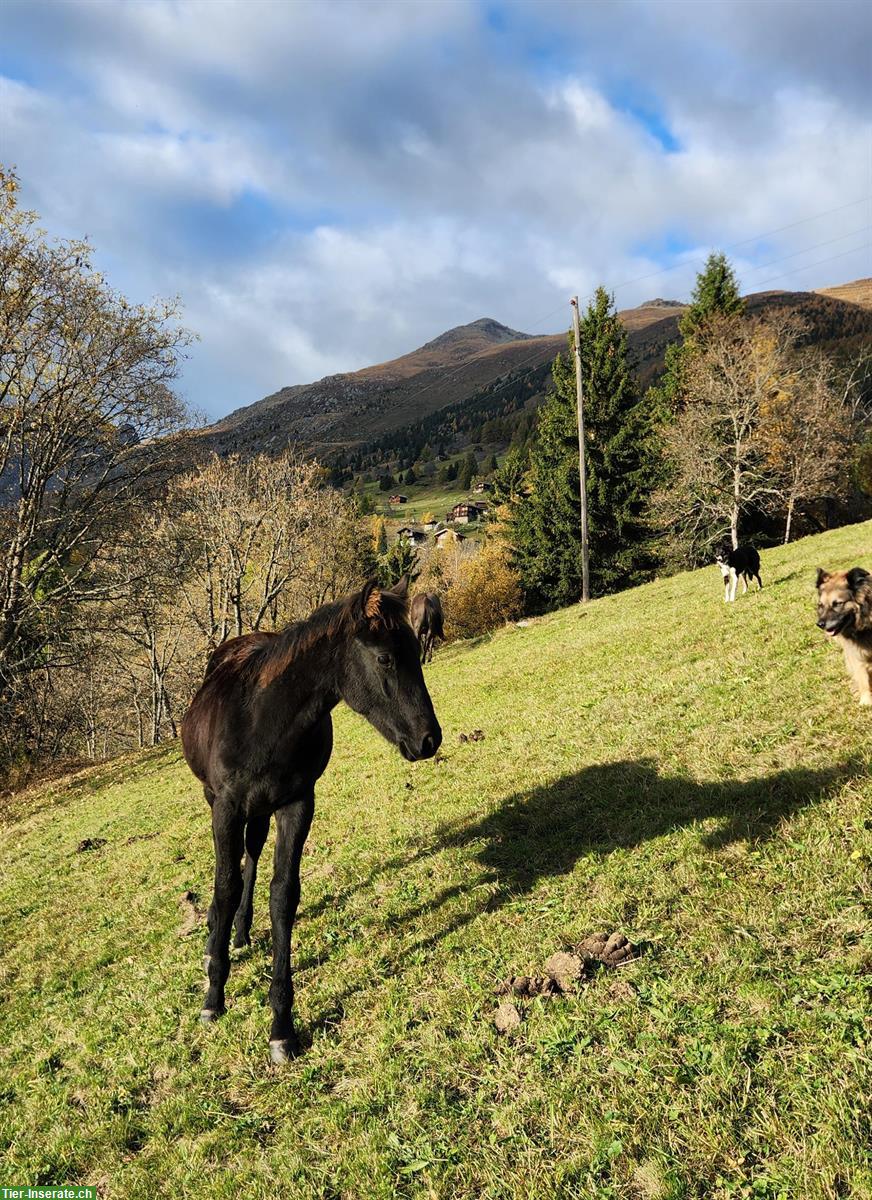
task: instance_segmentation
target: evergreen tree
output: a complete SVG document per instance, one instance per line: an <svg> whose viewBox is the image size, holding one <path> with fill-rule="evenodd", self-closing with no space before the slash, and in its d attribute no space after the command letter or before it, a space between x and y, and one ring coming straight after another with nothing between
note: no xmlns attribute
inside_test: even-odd
<svg viewBox="0 0 872 1200"><path fill-rule="evenodd" d="M420 573L418 552L413 543L404 537L395 541L386 554L380 557L378 575L380 584L384 587L393 587L404 575L408 575L411 583L418 578Z"/></svg>
<svg viewBox="0 0 872 1200"><path fill-rule="evenodd" d="M492 473L496 472L498 468L498 464L497 460L496 455L492 454L489 459L487 463L487 468L488 473Z"/></svg>
<svg viewBox="0 0 872 1200"><path fill-rule="evenodd" d="M405 482L407 485L411 485L415 483L417 479L417 477L413 467L410 466L405 476Z"/></svg>
<svg viewBox="0 0 872 1200"><path fill-rule="evenodd" d="M470 450L464 462L459 475L459 483L461 490L468 491L471 485L473 479L477 471L477 462L475 454Z"/></svg>
<svg viewBox="0 0 872 1200"><path fill-rule="evenodd" d="M356 504L357 511L360 516L364 516L374 513L375 509L375 504L373 498L368 492L362 491L356 491L352 494Z"/></svg>
<svg viewBox="0 0 872 1200"><path fill-rule="evenodd" d="M379 489L382 491L390 491L395 485L395 481L392 475L389 473L381 476L379 480Z"/></svg>
<svg viewBox="0 0 872 1200"><path fill-rule="evenodd" d="M524 482L528 468L528 457L525 451L515 446L510 448L501 467L494 474L492 495L495 504L516 504L524 494Z"/></svg>
<svg viewBox="0 0 872 1200"><path fill-rule="evenodd" d="M689 357L695 350L695 340L698 333L713 316L741 314L745 309L733 268L723 253L710 253L703 270L697 276L690 306L678 321L681 340L671 344L666 350L664 372L656 386L650 389L650 400L662 420L672 419L683 403L686 365Z"/></svg>
<svg viewBox="0 0 872 1200"><path fill-rule="evenodd" d="M584 386L588 515L592 595L630 586L647 577L652 566L646 517L647 501L655 480L649 402L639 397L627 358L627 335L610 296L600 287L581 322L582 365ZM526 493L513 503L513 540L523 584L533 604L542 609L571 603L579 598L581 587L581 545L576 387L573 356L558 355L552 369L554 388L540 410L531 453Z"/></svg>

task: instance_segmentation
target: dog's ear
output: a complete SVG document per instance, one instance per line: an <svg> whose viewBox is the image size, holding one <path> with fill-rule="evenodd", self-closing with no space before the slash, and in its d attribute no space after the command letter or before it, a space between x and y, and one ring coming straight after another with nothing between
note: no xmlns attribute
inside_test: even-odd
<svg viewBox="0 0 872 1200"><path fill-rule="evenodd" d="M863 568L855 567L848 572L846 578L849 586L853 592L856 592L864 581L870 578L870 573Z"/></svg>
<svg viewBox="0 0 872 1200"><path fill-rule="evenodd" d="M829 576L827 572L823 568L818 568L816 580L816 588L819 590L824 582Z"/></svg>

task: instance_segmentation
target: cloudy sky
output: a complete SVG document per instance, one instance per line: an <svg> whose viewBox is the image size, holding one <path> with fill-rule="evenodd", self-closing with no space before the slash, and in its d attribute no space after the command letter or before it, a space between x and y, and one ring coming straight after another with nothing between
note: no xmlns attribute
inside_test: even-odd
<svg viewBox="0 0 872 1200"><path fill-rule="evenodd" d="M553 332L568 325L568 297L605 283L623 308L653 296L686 298L701 259L713 247L728 249L746 291L824 286L872 274L872 101L867 64L872 8L865 0L587 0L4 0L0 63L0 159L18 166L25 204L38 210L48 231L61 236L89 236L110 279L134 299L180 294L188 324L201 335L181 380L185 397L213 418L278 388L395 357L454 325L487 315L528 332Z"/></svg>

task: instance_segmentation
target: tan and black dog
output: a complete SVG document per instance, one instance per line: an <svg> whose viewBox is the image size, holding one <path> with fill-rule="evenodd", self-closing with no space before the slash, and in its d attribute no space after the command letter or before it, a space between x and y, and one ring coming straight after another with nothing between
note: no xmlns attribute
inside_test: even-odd
<svg viewBox="0 0 872 1200"><path fill-rule="evenodd" d="M829 573L819 568L817 578L818 600L818 626L842 644L848 672L857 688L861 705L872 706L872 574L862 568L856 567L848 571Z"/></svg>

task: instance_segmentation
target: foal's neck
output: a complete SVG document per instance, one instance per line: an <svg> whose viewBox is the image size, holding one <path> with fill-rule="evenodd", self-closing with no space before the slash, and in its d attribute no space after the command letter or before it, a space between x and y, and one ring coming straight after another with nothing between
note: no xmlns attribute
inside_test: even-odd
<svg viewBox="0 0 872 1200"><path fill-rule="evenodd" d="M299 706L320 708L324 712L335 706L340 699L339 682L345 651L345 642L337 637L336 627L331 618L338 614L339 605L327 605L316 611L308 620L295 623L284 630L275 641L261 669L262 686L277 684L288 701Z"/></svg>

